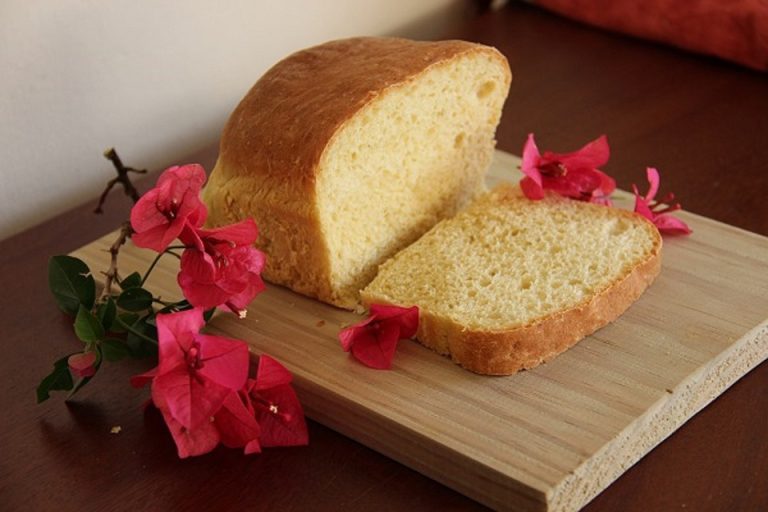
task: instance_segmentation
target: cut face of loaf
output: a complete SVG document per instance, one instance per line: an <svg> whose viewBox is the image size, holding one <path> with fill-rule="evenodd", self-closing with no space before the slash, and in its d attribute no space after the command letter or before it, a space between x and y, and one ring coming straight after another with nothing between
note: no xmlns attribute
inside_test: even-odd
<svg viewBox="0 0 768 512"><path fill-rule="evenodd" d="M268 254L264 278L341 307L353 308L359 303L359 292L375 275L378 265L420 237L438 221L452 215L484 188L484 178L495 145L494 136L511 78L506 59L493 48L461 41L419 42L390 38L358 38L332 42L294 54L271 69L250 91L229 119L221 139L220 156L203 196L210 209L209 224L220 225L253 216L261 230L257 244Z"/></svg>
<svg viewBox="0 0 768 512"><path fill-rule="evenodd" d="M440 223L418 241L382 265L377 276L362 293L363 302L420 307L420 321L417 340L442 354L450 355L455 362L477 373L502 375L533 367L559 354L587 335L614 320L637 299L659 273L661 260L661 238L654 225L632 212L550 196L540 201L527 200L516 186L504 184L478 199L455 217Z"/></svg>

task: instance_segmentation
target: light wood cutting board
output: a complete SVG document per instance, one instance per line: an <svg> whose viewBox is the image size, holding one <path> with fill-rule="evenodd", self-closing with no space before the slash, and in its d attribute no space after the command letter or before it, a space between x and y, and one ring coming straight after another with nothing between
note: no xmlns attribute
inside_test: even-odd
<svg viewBox="0 0 768 512"><path fill-rule="evenodd" d="M254 354L266 352L282 361L295 374L295 384L308 416L496 509L570 511L579 509L683 423L768 356L768 238L688 213L679 214L695 231L690 237L664 239L662 274L648 291L621 317L546 365L508 377L486 377L472 374L414 342L401 342L391 371L375 371L362 366L341 350L336 336L341 327L362 318L272 285L255 299L245 320L222 314L213 321L216 331L248 341ZM164 257L147 284L152 291L169 299L181 296L176 285L177 260ZM112 233L74 252L94 270L108 268L107 248L116 237ZM488 182L519 179L518 158L497 151ZM121 252L121 272L144 271L155 254L129 245ZM620 193L617 206L632 208L631 195Z"/></svg>

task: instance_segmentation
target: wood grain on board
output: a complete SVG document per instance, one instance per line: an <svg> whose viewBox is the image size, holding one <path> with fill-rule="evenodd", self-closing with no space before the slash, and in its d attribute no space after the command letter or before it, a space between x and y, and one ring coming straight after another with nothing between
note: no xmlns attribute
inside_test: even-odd
<svg viewBox="0 0 768 512"><path fill-rule="evenodd" d="M635 462L739 378L768 356L768 238L691 214L679 213L695 232L689 237L664 239L662 274L646 293L623 316L547 364L509 377L488 377L472 374L414 342L401 342L391 371L377 371L361 366L340 349L336 335L341 327L361 318L273 285L255 299L244 321L225 314L214 319L215 331L247 341L255 354L266 352L282 361L296 376L295 386L309 416L494 508L525 510L575 510L589 501ZM177 297L177 259L162 259L147 285L162 297ZM107 248L115 238L112 233L72 253L94 268L106 268ZM121 271L145 270L155 254L129 245L121 253ZM516 157L497 151L489 181L518 178ZM619 193L618 206L631 207L629 195Z"/></svg>

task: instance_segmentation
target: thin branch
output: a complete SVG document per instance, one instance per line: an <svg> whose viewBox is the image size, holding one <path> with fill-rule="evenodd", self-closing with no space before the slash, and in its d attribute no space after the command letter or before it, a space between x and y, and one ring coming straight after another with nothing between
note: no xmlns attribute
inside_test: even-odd
<svg viewBox="0 0 768 512"><path fill-rule="evenodd" d="M123 187L124 192L136 203L141 196L129 178L128 173L131 172L142 174L146 173L147 169L137 169L130 167L126 167L121 160L114 148L109 148L104 152L104 156L111 161L115 168L118 176L110 180L101 195L94 213L103 213L103 205L111 189L120 182Z"/></svg>
<svg viewBox="0 0 768 512"><path fill-rule="evenodd" d="M133 232L130 222L126 221L122 225L117 238L110 247L109 251L111 256L109 269L104 273L105 277L105 283L99 301L104 300L111 296L113 282L118 279L117 259L121 246L125 244L127 240Z"/></svg>

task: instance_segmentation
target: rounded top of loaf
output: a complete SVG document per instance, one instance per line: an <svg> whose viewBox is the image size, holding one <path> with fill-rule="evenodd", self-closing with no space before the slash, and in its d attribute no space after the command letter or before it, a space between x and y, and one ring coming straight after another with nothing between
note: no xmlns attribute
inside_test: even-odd
<svg viewBox="0 0 768 512"><path fill-rule="evenodd" d="M463 41L421 42L398 38L358 37L329 42L294 53L276 64L255 84L235 109L225 126L220 143L218 171L232 177L256 173L275 175L295 185L314 182L316 166L326 146L338 129L358 111L392 86L412 80L432 66L470 52L492 55L508 70L507 60L495 48Z"/></svg>

